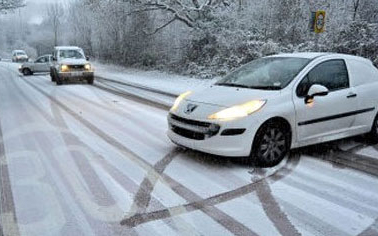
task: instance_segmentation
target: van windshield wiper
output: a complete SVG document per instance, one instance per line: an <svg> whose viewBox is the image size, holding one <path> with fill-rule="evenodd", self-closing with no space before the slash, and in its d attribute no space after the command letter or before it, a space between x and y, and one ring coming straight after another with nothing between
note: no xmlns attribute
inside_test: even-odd
<svg viewBox="0 0 378 236"><path fill-rule="evenodd" d="M245 88L250 88L249 86L240 84L228 83L218 83L215 85L222 86L234 87Z"/></svg>
<svg viewBox="0 0 378 236"><path fill-rule="evenodd" d="M232 87L247 88L252 89L269 90L279 90L283 89L279 86L249 86L240 84L230 83L218 83L215 85L224 86Z"/></svg>
<svg viewBox="0 0 378 236"><path fill-rule="evenodd" d="M249 88L254 89L269 90L279 90L283 89L279 86L249 86Z"/></svg>

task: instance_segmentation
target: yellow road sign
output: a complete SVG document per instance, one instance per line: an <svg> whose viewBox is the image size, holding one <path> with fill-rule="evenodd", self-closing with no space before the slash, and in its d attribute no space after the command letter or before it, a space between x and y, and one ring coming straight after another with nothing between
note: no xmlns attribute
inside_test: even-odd
<svg viewBox="0 0 378 236"><path fill-rule="evenodd" d="M316 33L320 33L324 32L325 28L326 13L327 12L319 10L321 11L316 11L315 15L314 28L314 32Z"/></svg>

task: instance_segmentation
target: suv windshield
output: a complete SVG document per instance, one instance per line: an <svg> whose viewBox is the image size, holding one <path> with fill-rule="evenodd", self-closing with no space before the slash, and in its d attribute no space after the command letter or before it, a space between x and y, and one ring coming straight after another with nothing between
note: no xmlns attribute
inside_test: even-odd
<svg viewBox="0 0 378 236"><path fill-rule="evenodd" d="M84 56L80 51L76 50L61 50L59 53L59 57L62 58L69 58L80 59L84 59Z"/></svg>
<svg viewBox="0 0 378 236"><path fill-rule="evenodd" d="M24 52L17 52L16 54L17 56L26 55Z"/></svg>
<svg viewBox="0 0 378 236"><path fill-rule="evenodd" d="M223 79L219 81L216 85L223 86L237 87L257 89L274 90L279 90L287 86L294 78L311 60L303 58L279 57L269 57L255 60L245 65L233 72L232 72Z"/></svg>

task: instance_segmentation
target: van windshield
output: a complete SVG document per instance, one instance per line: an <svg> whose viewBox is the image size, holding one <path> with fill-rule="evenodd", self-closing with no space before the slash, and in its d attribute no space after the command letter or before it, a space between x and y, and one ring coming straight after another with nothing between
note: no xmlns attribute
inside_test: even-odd
<svg viewBox="0 0 378 236"><path fill-rule="evenodd" d="M63 50L59 52L59 57L62 58L69 58L80 59L84 59L84 56L80 51L76 50Z"/></svg>
<svg viewBox="0 0 378 236"><path fill-rule="evenodd" d="M26 55L26 53L24 52L17 52L16 54L17 56Z"/></svg>
<svg viewBox="0 0 378 236"><path fill-rule="evenodd" d="M281 57L267 57L265 58L257 59L241 67L228 75L223 79L219 81L216 85L223 86L238 87L255 89L274 90L279 90L287 86L295 77L310 61L310 59L303 58Z"/></svg>

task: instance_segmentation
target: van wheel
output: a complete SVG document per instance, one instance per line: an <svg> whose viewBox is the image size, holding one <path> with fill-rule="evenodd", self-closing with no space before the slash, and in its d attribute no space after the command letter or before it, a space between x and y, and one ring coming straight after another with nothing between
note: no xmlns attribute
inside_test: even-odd
<svg viewBox="0 0 378 236"><path fill-rule="evenodd" d="M370 132L368 136L369 136L369 142L370 140L373 144L377 144L378 142L378 113L375 118L372 126L372 130Z"/></svg>
<svg viewBox="0 0 378 236"><path fill-rule="evenodd" d="M276 122L267 122L257 131L255 139L253 143L251 154L252 160L255 160L258 165L264 167L271 167L276 165L280 163L289 151L290 145L290 131L287 131L280 123Z"/></svg>

